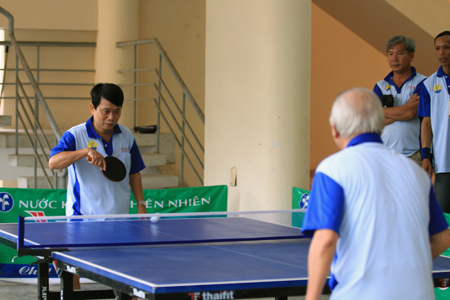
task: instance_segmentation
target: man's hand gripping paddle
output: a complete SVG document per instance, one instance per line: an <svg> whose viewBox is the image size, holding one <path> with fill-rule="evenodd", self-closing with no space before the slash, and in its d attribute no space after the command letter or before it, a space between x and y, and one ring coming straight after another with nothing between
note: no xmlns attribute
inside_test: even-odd
<svg viewBox="0 0 450 300"><path fill-rule="evenodd" d="M121 161L117 158L113 156L108 156L104 158L106 163L106 168L104 171L100 166L100 170L101 170L104 177L111 181L115 182L119 182L123 180L126 176L126 168L122 161ZM87 161L91 161L91 157L87 156Z"/></svg>

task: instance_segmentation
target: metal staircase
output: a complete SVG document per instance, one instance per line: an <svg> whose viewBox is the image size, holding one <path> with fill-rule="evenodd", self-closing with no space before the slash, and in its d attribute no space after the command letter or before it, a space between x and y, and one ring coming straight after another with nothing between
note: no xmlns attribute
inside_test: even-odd
<svg viewBox="0 0 450 300"><path fill-rule="evenodd" d="M14 148L16 153L8 155L8 166L33 168L34 172L33 176L22 176L17 179L18 187L31 188L58 188L65 187L65 179L67 175L67 171L54 172L48 169L47 161L50 149L54 146L61 136L61 132L53 117L46 100L51 99L55 101L64 100L76 101L83 100L90 100L90 98L70 95L45 97L41 91L41 87L59 86L84 88L91 87L95 84L91 82L74 83L67 81L52 82L40 80L40 74L48 73L65 74L68 78L75 72L85 74L93 73L94 69L54 68L46 68L42 66L39 58L42 51L49 47L63 47L94 48L96 43L26 42L17 42L14 35L14 23L13 18L7 11L0 7L0 13L6 16L9 21L9 42L0 42L1 45L13 48L16 58L15 67L3 68L5 72L14 73L14 81L8 82L3 82L2 91L5 87L15 91L4 92L1 96L3 100L15 99L15 119L14 130L0 130L0 148ZM148 86L152 84L137 82L137 72L149 71L145 69L138 69L136 62L136 50L134 55L135 64L132 69L118 72L131 72L134 76L134 81L131 85L134 91L133 97L124 100L134 102L134 124L136 124L137 101L152 101L157 103L158 130L156 134L135 134L136 141L140 149L147 167L142 173L143 185L144 189L178 187L183 185L184 161L188 162L196 175L200 185L203 185L203 155L201 159L196 152L194 156L197 162L197 166L193 165L190 158L195 150L189 142L193 135L197 144L194 148L204 151L187 120L185 99L188 98L190 103L198 109L200 119L204 124L204 116L190 93L162 48L159 43L157 44L161 50L159 67L151 68L159 77L158 83L153 85L159 90L155 98L148 97L137 98L141 86ZM176 74L176 80L183 92L181 103L176 101L161 75L163 62L168 64L172 74ZM181 174L181 181L179 174L160 174L159 169L166 165L173 165L176 160L176 146L180 148L181 156ZM30 68L20 47L35 47L37 60L35 69ZM178 116L174 115L164 99L168 94L178 111ZM0 116L0 126L11 126L11 116ZM162 117L170 133L162 133L160 121ZM42 122L48 123L52 129L43 129ZM26 147L32 150L31 154L27 151L23 151ZM185 133L186 127L190 132L190 137ZM118 47L129 46L118 43ZM191 149L187 152L186 145ZM167 109L161 108L164 104ZM44 116L39 111L44 111Z"/></svg>

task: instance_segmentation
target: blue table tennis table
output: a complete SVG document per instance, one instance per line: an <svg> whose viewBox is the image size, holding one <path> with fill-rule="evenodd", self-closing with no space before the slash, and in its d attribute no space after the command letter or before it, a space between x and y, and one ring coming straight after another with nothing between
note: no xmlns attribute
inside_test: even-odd
<svg viewBox="0 0 450 300"><path fill-rule="evenodd" d="M18 255L31 255L43 257L39 262L38 299L59 299L59 295L52 294L48 289L48 263L54 259L61 270L61 299L101 299L110 298L129 299L133 297L155 300L182 299L191 300L218 300L270 297L286 300L288 296L305 295L307 280L307 254L310 240L303 236L298 228L241 217L162 219L155 223L145 220L120 220L97 222L60 222L13 224L0 224L0 242L11 247L18 247ZM434 261L433 277L436 286L450 286L450 259L441 257ZM108 286L114 291L73 291L73 273ZM326 288L323 293L331 292Z"/></svg>

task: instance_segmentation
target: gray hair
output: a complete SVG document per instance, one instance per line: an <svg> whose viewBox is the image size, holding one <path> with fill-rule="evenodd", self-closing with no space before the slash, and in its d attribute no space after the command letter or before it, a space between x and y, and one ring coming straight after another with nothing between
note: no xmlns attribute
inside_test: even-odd
<svg viewBox="0 0 450 300"><path fill-rule="evenodd" d="M339 134L344 137L351 137L355 135L369 132L381 134L383 127L384 115L380 99L371 91L364 88L356 87L342 92L336 99L333 104L330 117L330 124L334 125Z"/></svg>
<svg viewBox="0 0 450 300"><path fill-rule="evenodd" d="M416 45L414 41L411 39L403 35L397 35L392 37L387 41L386 46L386 52L387 52L395 45L399 43L403 43L403 44L408 52L408 53L412 53L415 52Z"/></svg>

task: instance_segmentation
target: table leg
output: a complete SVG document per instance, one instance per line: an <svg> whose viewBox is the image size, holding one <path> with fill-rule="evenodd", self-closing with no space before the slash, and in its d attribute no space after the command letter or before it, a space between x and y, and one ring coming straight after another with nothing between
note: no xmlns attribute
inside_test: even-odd
<svg viewBox="0 0 450 300"><path fill-rule="evenodd" d="M38 300L46 300L48 299L49 289L49 264L46 262L41 262L37 264L38 270Z"/></svg>
<svg viewBox="0 0 450 300"><path fill-rule="evenodd" d="M60 290L60 299L63 300L73 300L74 298L73 285L73 274L65 271L61 271Z"/></svg>

